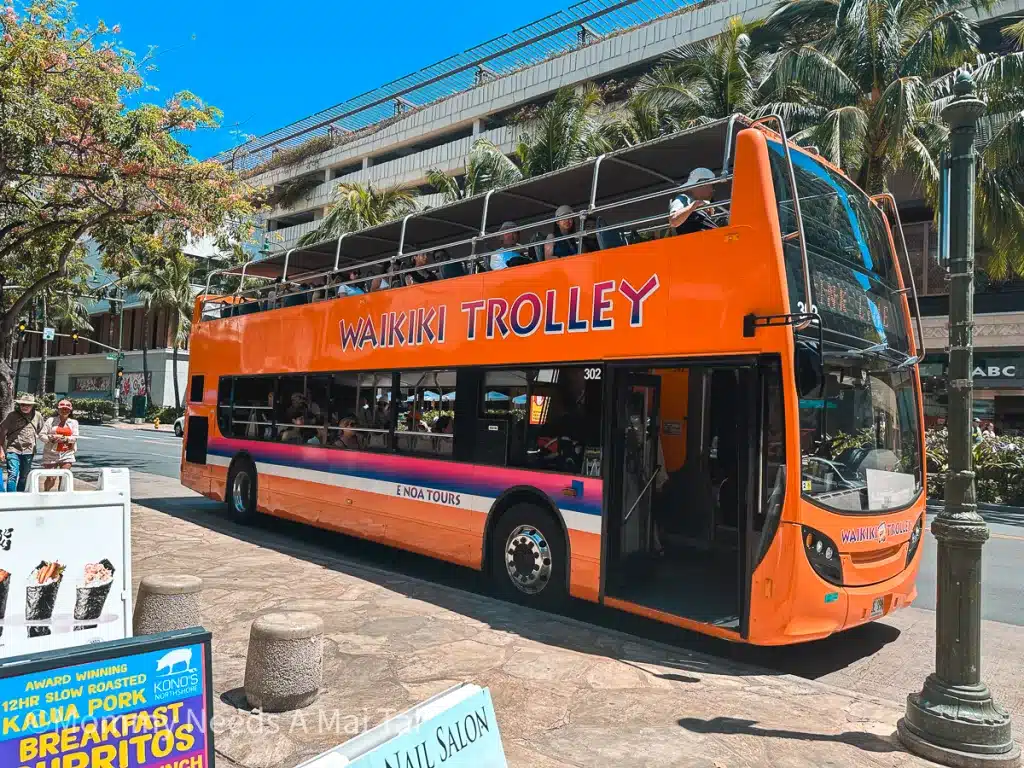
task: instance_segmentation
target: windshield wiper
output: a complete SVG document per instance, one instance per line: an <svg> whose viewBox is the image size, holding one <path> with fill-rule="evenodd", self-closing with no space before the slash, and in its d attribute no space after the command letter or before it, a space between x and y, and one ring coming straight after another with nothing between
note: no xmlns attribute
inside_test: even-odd
<svg viewBox="0 0 1024 768"><path fill-rule="evenodd" d="M880 357L884 353L890 350L889 344L883 341L865 348L859 348L851 347L841 351L831 351L825 352L825 356L834 356L861 359L868 357Z"/></svg>

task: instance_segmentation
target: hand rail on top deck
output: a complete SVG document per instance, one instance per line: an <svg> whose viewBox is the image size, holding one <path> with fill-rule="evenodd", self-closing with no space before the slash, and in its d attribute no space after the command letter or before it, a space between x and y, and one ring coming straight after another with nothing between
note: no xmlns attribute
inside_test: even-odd
<svg viewBox="0 0 1024 768"><path fill-rule="evenodd" d="M348 233L346 232L340 235L337 242L333 271L336 273L339 267L340 255L343 241Z"/></svg>
<svg viewBox="0 0 1024 768"><path fill-rule="evenodd" d="M723 175L710 180L689 185L685 183L674 188L657 191L630 198L596 206L591 210L579 212L581 218L590 213L609 210L622 206L673 195L703 184L724 184L733 181L732 175ZM479 265L479 260L499 251L501 247L481 253L476 253L476 244L482 239L494 236L499 233L486 234L486 217L481 221L483 230L480 234L442 246L470 245L470 255L463 257L457 257L431 266L436 267L444 264L472 262L475 270ZM608 231L620 230L626 227L655 223L664 219L664 213L596 227L592 230L582 230L563 236L558 236L544 242L556 242ZM253 260L242 264L242 280L232 296L240 298L249 294L259 294L266 286L260 286L246 290L241 288L248 265L259 264L262 260ZM517 226L508 231L521 232L557 222L561 218L553 215L549 218ZM397 256L386 256L367 262L361 263L354 269L362 269L394 262ZM314 279L334 276L339 269L335 268L320 272L302 274L300 279ZM700 208L728 208L732 201L728 199L708 204ZM362 282L370 278L360 277L354 280L343 280L330 283L335 287ZM336 242L336 264L340 269L340 258L341 240L352 233L344 233ZM402 251L401 256L412 256L437 250L436 246L416 250L407 254ZM395 276L418 270L417 266L394 271ZM489 190L485 197L485 217L490 195L501 190ZM322 290L322 286L296 293L307 293ZM286 259L292 251L302 248L292 248L286 254ZM229 274L233 269L221 270Z"/></svg>
<svg viewBox="0 0 1024 768"><path fill-rule="evenodd" d="M285 257L282 274L282 283L287 282L287 276L290 254L296 249L292 248L287 251Z"/></svg>
<svg viewBox="0 0 1024 768"><path fill-rule="evenodd" d="M755 127L769 121L774 121L778 126L784 152L787 168L796 221L803 276L803 285L806 304L805 310L809 313L813 312L814 305L812 292L806 243L795 173L784 123L781 117L776 114L770 114L754 120L751 127ZM804 321L794 326L796 331L804 330L810 325L810 321ZM730 118L730 129L734 121Z"/></svg>
<svg viewBox="0 0 1024 768"><path fill-rule="evenodd" d="M730 116L727 127L725 147L721 172L722 175L726 175L729 171L729 167L732 161L732 147L736 122L741 117L741 113L735 113Z"/></svg>
<svg viewBox="0 0 1024 768"><path fill-rule="evenodd" d="M872 202L881 200L890 206L893 214L895 226L899 234L900 243L907 266L907 272L914 301L917 327L917 344L916 342L918 361L923 360L926 353L926 346L923 333L923 325L915 282L913 274L913 269L902 226L901 220L896 201L892 193L879 193L871 197Z"/></svg>

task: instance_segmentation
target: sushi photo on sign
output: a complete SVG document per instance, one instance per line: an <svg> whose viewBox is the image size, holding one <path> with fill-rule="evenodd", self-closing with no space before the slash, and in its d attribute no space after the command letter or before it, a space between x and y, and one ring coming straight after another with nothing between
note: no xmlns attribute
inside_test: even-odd
<svg viewBox="0 0 1024 768"><path fill-rule="evenodd" d="M25 615L27 620L34 621L50 620L55 606L65 566L58 562L41 561L29 578L29 583L26 589L26 600ZM52 630L46 626L28 626L28 637L38 637L50 635Z"/></svg>
<svg viewBox="0 0 1024 768"><path fill-rule="evenodd" d="M115 566L107 559L103 559L96 563L90 563L85 566L82 583L76 588L76 595L74 609L74 621L96 620L100 618L114 578ZM96 625L76 625L74 631L93 629Z"/></svg>

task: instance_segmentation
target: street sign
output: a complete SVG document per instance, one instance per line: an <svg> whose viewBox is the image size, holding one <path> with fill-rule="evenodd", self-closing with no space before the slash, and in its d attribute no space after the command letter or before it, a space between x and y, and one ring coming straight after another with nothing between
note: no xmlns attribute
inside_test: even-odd
<svg viewBox="0 0 1024 768"><path fill-rule="evenodd" d="M115 361L119 359L119 357L118 353L109 353L106 355L106 359L111 361Z"/></svg>
<svg viewBox="0 0 1024 768"><path fill-rule="evenodd" d="M42 331L42 337L43 341L53 341L55 338L55 329L51 327L44 327Z"/></svg>

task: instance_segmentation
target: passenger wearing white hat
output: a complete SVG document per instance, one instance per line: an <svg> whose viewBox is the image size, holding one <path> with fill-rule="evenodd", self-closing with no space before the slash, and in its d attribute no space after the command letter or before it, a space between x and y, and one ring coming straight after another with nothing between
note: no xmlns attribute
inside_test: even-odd
<svg viewBox="0 0 1024 768"><path fill-rule="evenodd" d="M544 260L579 254L579 239L575 237L566 237L577 231L577 219L572 208L567 205L561 205L556 210L555 214L558 218L553 227L552 233L548 235L544 247ZM557 241L556 238L564 238Z"/></svg>
<svg viewBox="0 0 1024 768"><path fill-rule="evenodd" d="M43 427L43 421L36 409L35 397L29 395L21 395L15 401L15 408L0 424L0 459L6 463L7 476L6 485L0 487L8 492L24 491L28 474L34 457L37 440Z"/></svg>
<svg viewBox="0 0 1024 768"><path fill-rule="evenodd" d="M669 207L669 217L670 235L680 235L715 228L716 224L705 207L712 201L714 194L714 187L711 183L689 188L688 193L682 193L671 200ZM692 170L686 182L687 187L714 179L715 175L710 169L699 167Z"/></svg>
<svg viewBox="0 0 1024 768"><path fill-rule="evenodd" d="M499 270L525 262L525 255L516 247L519 243L519 234L515 222L505 221L499 229L502 248L491 255L489 265L491 270Z"/></svg>

